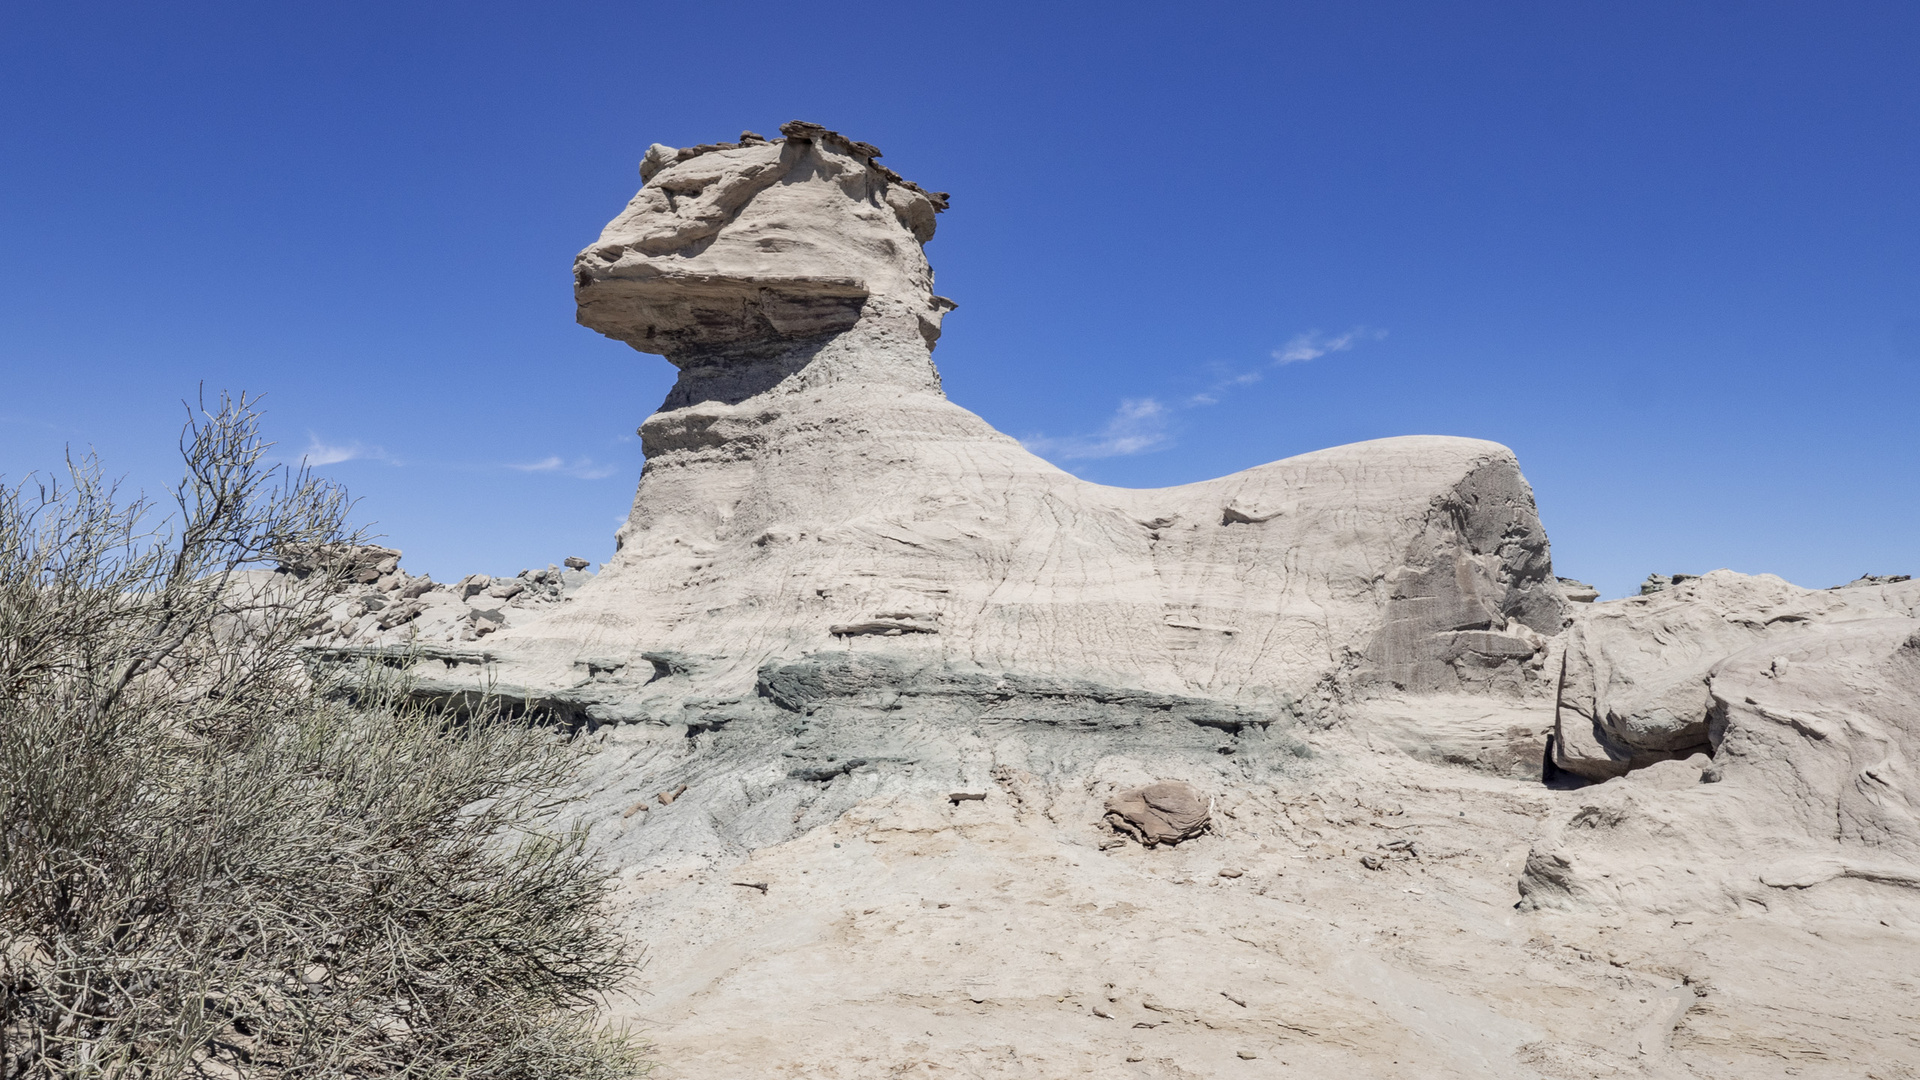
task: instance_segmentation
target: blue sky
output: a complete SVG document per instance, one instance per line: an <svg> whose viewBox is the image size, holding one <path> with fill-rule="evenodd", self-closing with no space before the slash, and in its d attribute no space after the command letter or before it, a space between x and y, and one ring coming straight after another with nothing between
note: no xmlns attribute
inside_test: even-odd
<svg viewBox="0 0 1920 1080"><path fill-rule="evenodd" d="M693 144L807 118L881 146L894 169L955 199L929 249L942 292L960 301L936 356L952 398L1089 480L1139 487L1191 482L1341 442L1406 433L1468 434L1513 446L1534 486L1560 571L1621 595L1648 573L1734 568L1825 587L1867 572L1920 572L1920 13L1913 3L738 4L9 4L0 21L0 472L13 479L88 444L133 485L157 491L173 478L180 403L202 385L267 393L269 432L346 484L412 568L441 578L609 555L642 463L632 429L666 394L670 365L574 326L568 263L632 194L647 143Z"/></svg>

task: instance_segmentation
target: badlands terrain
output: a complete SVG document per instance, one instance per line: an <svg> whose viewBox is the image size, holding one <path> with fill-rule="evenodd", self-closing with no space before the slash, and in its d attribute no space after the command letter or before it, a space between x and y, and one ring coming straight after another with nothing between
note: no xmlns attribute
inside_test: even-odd
<svg viewBox="0 0 1920 1080"><path fill-rule="evenodd" d="M889 170L874 147L798 121L776 138L647 151L638 195L575 260L579 322L676 364L680 381L639 430L648 460L614 559L440 585L405 573L397 551L365 548L360 582L310 628L312 648L335 658L415 659L419 693L459 701L490 693L578 733L592 752L582 813L619 873L618 912L651 960L617 1017L647 1035L669 1077L1920 1077L1920 584L1895 575L1817 591L1729 571L1650 578L1642 595L1609 602L1555 572L1530 489L1510 451L1484 441L1420 435L1333 448L1201 483L1154 491L1099 487L1056 469L945 398L931 355L948 311L923 252L948 201ZM1154 806L1185 824L1164 835L1140 817Z"/></svg>

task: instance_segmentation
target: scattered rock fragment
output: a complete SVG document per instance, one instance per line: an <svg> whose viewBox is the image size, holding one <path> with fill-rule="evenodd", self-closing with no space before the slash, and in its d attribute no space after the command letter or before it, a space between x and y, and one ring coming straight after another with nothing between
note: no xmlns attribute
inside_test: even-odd
<svg viewBox="0 0 1920 1080"><path fill-rule="evenodd" d="M320 570L339 573L348 581L355 584L372 584L395 571L402 555L401 551L376 545L358 545L343 543L304 545L284 549L277 553L278 570L303 579Z"/></svg>
<svg viewBox="0 0 1920 1080"><path fill-rule="evenodd" d="M1600 593L1596 587L1572 578L1556 577L1563 595L1567 600L1577 603L1593 603L1598 601Z"/></svg>
<svg viewBox="0 0 1920 1080"><path fill-rule="evenodd" d="M1911 575L1883 575L1863 574L1858 578L1842 585L1830 587L1834 589L1842 589L1902 583L1911 580Z"/></svg>
<svg viewBox="0 0 1920 1080"><path fill-rule="evenodd" d="M380 630L388 630L416 619L422 612L423 606L418 599L409 599L385 609L376 624Z"/></svg>
<svg viewBox="0 0 1920 1080"><path fill-rule="evenodd" d="M467 617L470 625L470 633L477 637L498 630L506 624L506 618L502 611L498 609L471 608Z"/></svg>
<svg viewBox="0 0 1920 1080"><path fill-rule="evenodd" d="M1642 584L1640 588L1640 595L1650 595L1667 590L1671 587L1688 581L1697 579L1700 575L1696 575L1680 573L1671 575L1664 575L1655 573L1649 575Z"/></svg>

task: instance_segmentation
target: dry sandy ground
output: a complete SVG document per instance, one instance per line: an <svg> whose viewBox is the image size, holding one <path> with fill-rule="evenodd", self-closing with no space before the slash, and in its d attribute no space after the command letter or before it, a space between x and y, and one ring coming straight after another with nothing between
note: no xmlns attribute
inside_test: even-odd
<svg viewBox="0 0 1920 1080"><path fill-rule="evenodd" d="M1010 769L979 803L895 794L863 802L830 824L731 864L632 865L623 872L618 904L651 955L642 991L621 1014L655 1042L665 1078L828 1077L1874 1077L1920 1077L1920 930L1909 898L1870 882L1838 881L1822 888L1861 891L1832 914L1783 892L1779 904L1679 915L1519 912L1516 884L1532 841L1579 807L1582 793L1421 760L1335 734L1299 775L1215 792L1217 833L1172 849L1144 850L1099 828L1101 799L1114 786L1151 773L1147 763L1112 758L1075 783L1048 782Z"/></svg>

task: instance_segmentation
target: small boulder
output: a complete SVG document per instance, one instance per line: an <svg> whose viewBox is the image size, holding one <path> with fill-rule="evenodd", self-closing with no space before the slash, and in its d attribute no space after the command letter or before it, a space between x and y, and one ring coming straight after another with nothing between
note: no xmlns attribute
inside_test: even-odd
<svg viewBox="0 0 1920 1080"><path fill-rule="evenodd" d="M1161 781L1144 786L1120 792L1108 799L1105 805L1107 823L1149 848L1161 844L1173 845L1200 835L1210 826L1210 809L1208 801L1191 785L1178 781Z"/></svg>
<svg viewBox="0 0 1920 1080"><path fill-rule="evenodd" d="M383 610L377 623L379 629L388 630L411 621L419 616L423 610L423 606L418 599L408 599Z"/></svg>
<svg viewBox="0 0 1920 1080"><path fill-rule="evenodd" d="M568 570L579 571L587 569L590 564L588 560L574 556L568 556L563 560L563 564Z"/></svg>
<svg viewBox="0 0 1920 1080"><path fill-rule="evenodd" d="M487 634L503 627L506 623L505 615L498 609L470 608L468 615L470 632L476 636Z"/></svg>

